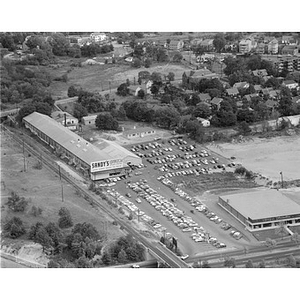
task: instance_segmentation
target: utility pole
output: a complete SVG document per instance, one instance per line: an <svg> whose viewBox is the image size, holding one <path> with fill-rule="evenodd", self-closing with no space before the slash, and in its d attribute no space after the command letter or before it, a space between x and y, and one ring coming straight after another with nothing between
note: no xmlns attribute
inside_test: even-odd
<svg viewBox="0 0 300 300"><path fill-rule="evenodd" d="M23 141L23 152L24 166L24 172L26 172L26 164L25 151L24 142L24 138Z"/></svg>
<svg viewBox="0 0 300 300"><path fill-rule="evenodd" d="M281 178L281 185L283 189L283 172L282 171L280 172Z"/></svg>
<svg viewBox="0 0 300 300"><path fill-rule="evenodd" d="M61 188L62 202L64 202L64 195L63 184L61 176L60 164L58 167L59 169L59 175L61 184Z"/></svg>

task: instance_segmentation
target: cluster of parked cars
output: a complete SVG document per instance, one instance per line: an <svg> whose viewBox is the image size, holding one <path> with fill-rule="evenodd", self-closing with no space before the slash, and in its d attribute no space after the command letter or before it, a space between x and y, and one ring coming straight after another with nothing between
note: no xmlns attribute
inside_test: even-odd
<svg viewBox="0 0 300 300"><path fill-rule="evenodd" d="M193 175L198 176L201 174L206 174L215 169L221 169L225 170L225 164L219 164L219 159L216 157L212 157L210 153L205 149L197 149L197 144L190 144L180 137L168 140L169 145L165 143L164 144L156 142L145 144L136 145L131 148L132 151L139 156L146 159L147 163L158 165L157 169L162 172L164 172L166 177L180 176ZM140 152L145 151L144 154ZM170 144L173 148L169 147Z"/></svg>
<svg viewBox="0 0 300 300"><path fill-rule="evenodd" d="M162 212L162 215L166 217L171 221L184 232L192 232L192 237L195 242L206 242L218 248L227 247L224 243L220 242L201 226L193 220L193 218L187 215L181 210L177 208L175 203L173 199L168 200L164 197L160 195L143 180L132 183L128 183L128 187L130 188L138 194L138 202L143 201L140 199L144 199L158 211ZM178 189L174 192L191 203L193 206L196 205L196 200L183 191ZM165 230L160 224L153 222L149 223L156 229L160 229ZM195 208L201 211L206 210L206 207L198 201L197 204L200 204ZM220 218L215 215L211 216L212 221L220 222Z"/></svg>

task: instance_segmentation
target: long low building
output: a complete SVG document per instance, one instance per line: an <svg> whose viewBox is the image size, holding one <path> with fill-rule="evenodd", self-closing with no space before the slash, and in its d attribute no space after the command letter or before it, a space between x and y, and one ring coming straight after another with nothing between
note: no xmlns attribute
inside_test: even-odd
<svg viewBox="0 0 300 300"><path fill-rule="evenodd" d="M300 206L295 202L284 195L279 191L272 189L267 190L262 190L245 193L241 193L219 196L218 204L226 210L243 224L244 224L249 231L251 231L274 228L279 226L280 222L291 225L300 225Z"/></svg>
<svg viewBox="0 0 300 300"><path fill-rule="evenodd" d="M142 163L142 159L123 147L110 141L103 140L98 143L98 147L90 143L75 133L69 130L65 127L48 116L35 112L23 118L23 120L25 127L35 134L44 142L54 149L62 158L67 159L69 164L89 175L92 180L97 180L119 176L127 174L130 169L129 165L138 165Z"/></svg>

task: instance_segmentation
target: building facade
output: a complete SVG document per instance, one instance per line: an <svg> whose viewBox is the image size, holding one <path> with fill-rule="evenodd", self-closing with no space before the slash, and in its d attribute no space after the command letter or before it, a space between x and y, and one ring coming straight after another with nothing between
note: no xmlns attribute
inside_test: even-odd
<svg viewBox="0 0 300 300"><path fill-rule="evenodd" d="M156 130L152 128L148 127L143 127L135 129L134 129L122 132L124 133L122 134L128 138L141 138L152 135L156 133Z"/></svg>
<svg viewBox="0 0 300 300"><path fill-rule="evenodd" d="M126 149L112 142L103 140L97 143L97 147L85 140L81 137L63 126L48 116L35 112L23 118L24 126L33 133L46 144L49 145L58 156L76 169L94 181L114 177L125 175L130 171L130 165L138 165L142 163L142 159Z"/></svg>
<svg viewBox="0 0 300 300"><path fill-rule="evenodd" d="M280 226L280 222L292 226L300 226L300 205L288 198L278 191L269 189L270 190L255 191L247 193L242 193L220 196L218 203L219 205L243 224L249 231L253 231L265 229L275 228Z"/></svg>

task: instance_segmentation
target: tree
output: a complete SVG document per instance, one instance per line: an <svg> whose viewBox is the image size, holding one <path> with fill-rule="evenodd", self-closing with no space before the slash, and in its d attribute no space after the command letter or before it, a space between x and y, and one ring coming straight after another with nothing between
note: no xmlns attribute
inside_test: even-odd
<svg viewBox="0 0 300 300"><path fill-rule="evenodd" d="M60 56L64 56L68 54L68 49L70 48L70 44L67 38L61 33L54 33L56 34L52 34L52 38L50 42L50 43L52 46L52 50L54 55Z"/></svg>
<svg viewBox="0 0 300 300"><path fill-rule="evenodd" d="M136 68L140 68L142 64L141 60L138 58L134 58L131 65L132 65L132 67Z"/></svg>
<svg viewBox="0 0 300 300"><path fill-rule="evenodd" d="M73 221L71 215L69 211L66 207L62 207L59 211L58 215L60 216L59 221L58 219L58 224L60 228L68 228L73 226Z"/></svg>
<svg viewBox="0 0 300 300"><path fill-rule="evenodd" d="M292 268L296 268L297 266L297 262L294 256L292 255L290 255L287 259L287 265Z"/></svg>
<svg viewBox="0 0 300 300"><path fill-rule="evenodd" d="M5 223L3 227L5 234L9 237L13 239L15 239L26 233L25 226L24 228L23 222L20 218L16 217L13 217Z"/></svg>
<svg viewBox="0 0 300 300"><path fill-rule="evenodd" d="M252 260L248 260L245 266L247 268L254 268L254 266Z"/></svg>
<svg viewBox="0 0 300 300"><path fill-rule="evenodd" d="M140 89L137 94L137 95L140 99L144 99L145 95L145 91L142 89Z"/></svg>
<svg viewBox="0 0 300 300"><path fill-rule="evenodd" d="M67 92L68 97L74 97L79 95L79 90L80 92L81 88L77 88L76 86L72 85L68 88L68 94Z"/></svg>
<svg viewBox="0 0 300 300"><path fill-rule="evenodd" d="M183 58L182 54L180 52L176 52L173 57L173 62L181 62Z"/></svg>
<svg viewBox="0 0 300 300"><path fill-rule="evenodd" d="M247 109L241 109L237 111L237 121L239 122L243 122L243 121L248 123L253 123L255 120L255 112L251 110Z"/></svg>
<svg viewBox="0 0 300 300"><path fill-rule="evenodd" d="M99 233L95 227L91 223L87 223L86 222L82 223L77 223L74 227L72 231L73 234L80 233L83 239L84 239L88 238L93 241L98 241L101 237Z"/></svg>
<svg viewBox="0 0 300 300"><path fill-rule="evenodd" d="M226 257L224 262L224 266L230 268L235 268L236 265L235 260L234 258Z"/></svg>
<svg viewBox="0 0 300 300"><path fill-rule="evenodd" d="M281 235L282 240L283 238L286 233L285 223L283 222L279 222L279 227L275 228L275 234Z"/></svg>
<svg viewBox="0 0 300 300"><path fill-rule="evenodd" d="M246 136L244 135L248 135L251 131L251 128L250 128L248 123L245 121L241 121L243 122L239 123L238 127L239 131L240 134Z"/></svg>
<svg viewBox="0 0 300 300"><path fill-rule="evenodd" d="M158 125L159 125L162 127L169 129L178 125L180 119L180 115L177 110L173 107L164 107L157 109L155 113L155 117L154 118Z"/></svg>
<svg viewBox="0 0 300 300"><path fill-rule="evenodd" d="M123 264L127 262L128 261L126 253L122 248L118 254L118 262Z"/></svg>
<svg viewBox="0 0 300 300"><path fill-rule="evenodd" d="M266 266L265 262L263 259L258 265L259 268L265 268Z"/></svg>
<svg viewBox="0 0 300 300"><path fill-rule="evenodd" d="M292 101L291 97L287 96L284 96L279 100L278 111L282 116L289 116L293 113L292 102Z"/></svg>
<svg viewBox="0 0 300 300"><path fill-rule="evenodd" d="M151 66L152 62L153 61L149 58L146 58L144 62L144 64L145 68L149 68Z"/></svg>
<svg viewBox="0 0 300 300"><path fill-rule="evenodd" d="M167 79L170 81L174 81L175 78L175 74L173 72L169 72L168 76L167 74Z"/></svg>
<svg viewBox="0 0 300 300"><path fill-rule="evenodd" d="M204 103L199 103L193 111L192 115L195 117L200 117L205 119L209 117L211 114L211 110L209 106L210 105L208 105Z"/></svg>
<svg viewBox="0 0 300 300"><path fill-rule="evenodd" d="M296 244L298 245L300 242L300 236L296 231L291 237L291 241L292 241Z"/></svg>
<svg viewBox="0 0 300 300"><path fill-rule="evenodd" d="M120 85L117 89L117 94L125 97L125 96L129 95L129 89L126 83L124 83Z"/></svg>
<svg viewBox="0 0 300 300"><path fill-rule="evenodd" d="M83 119L81 118L88 115L88 112L86 108L79 103L75 102L73 108L73 113L74 117L78 119L79 120Z"/></svg>
<svg viewBox="0 0 300 300"><path fill-rule="evenodd" d="M13 192L11 192L11 196L8 197L8 203L7 201L8 208L15 212L24 212L26 208L28 205L28 201L26 201L24 197L20 197L17 193Z"/></svg>
<svg viewBox="0 0 300 300"><path fill-rule="evenodd" d="M196 105L201 102L200 97L199 98L198 94L194 93L187 99L186 103L187 101L187 105L197 106Z"/></svg>
<svg viewBox="0 0 300 300"><path fill-rule="evenodd" d="M213 39L213 44L216 50L216 51L220 53L223 49L226 43L226 41L223 34L222 33L218 33L217 35L216 33L214 40Z"/></svg>
<svg viewBox="0 0 300 300"><path fill-rule="evenodd" d="M75 262L76 267L79 268L91 268L92 266L91 262L84 256L82 256L78 258Z"/></svg>
<svg viewBox="0 0 300 300"><path fill-rule="evenodd" d="M204 129L202 124L197 120L188 120L186 123L185 127L185 131L188 133L189 133L190 138L197 141L198 142L202 142L204 137Z"/></svg>
<svg viewBox="0 0 300 300"><path fill-rule="evenodd" d="M109 113L107 112L108 113L103 113L98 115L95 121L95 124L98 129L105 130L118 130L119 126L119 124L117 120Z"/></svg>
<svg viewBox="0 0 300 300"><path fill-rule="evenodd" d="M267 238L265 241L265 245L269 248L271 249L275 248L277 244L276 241L277 240L272 240L271 238Z"/></svg>

